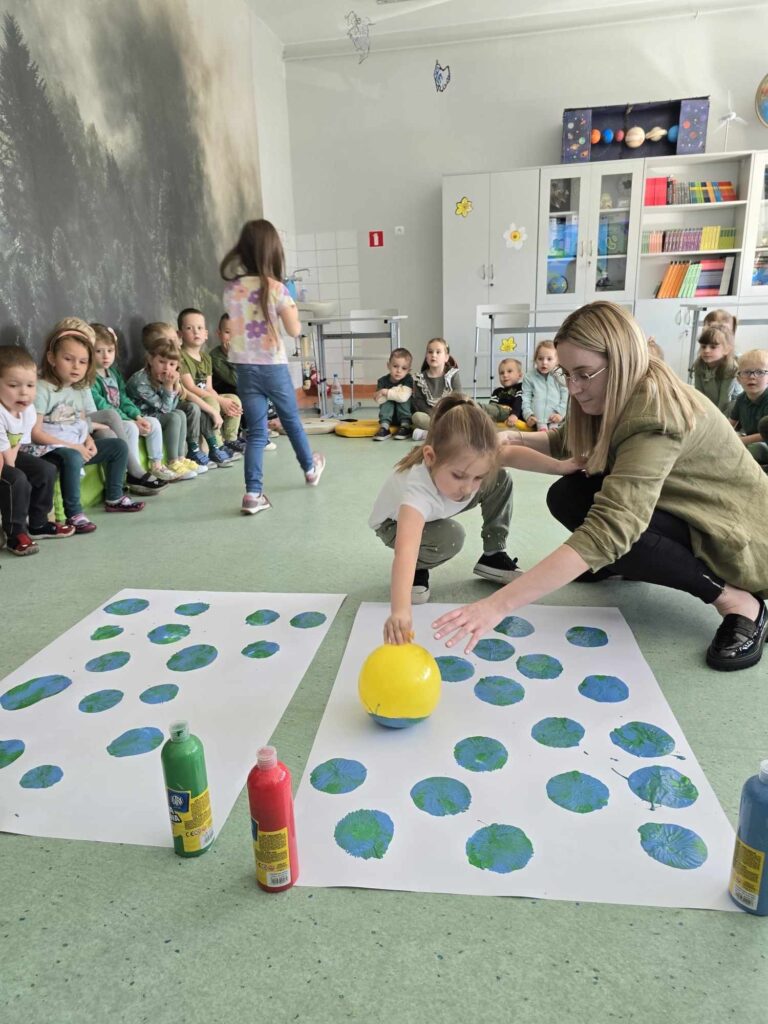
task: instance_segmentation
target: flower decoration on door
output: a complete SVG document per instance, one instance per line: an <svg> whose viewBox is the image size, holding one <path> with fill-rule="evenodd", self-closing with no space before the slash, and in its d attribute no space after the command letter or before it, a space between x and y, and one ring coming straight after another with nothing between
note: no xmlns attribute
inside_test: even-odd
<svg viewBox="0 0 768 1024"><path fill-rule="evenodd" d="M451 72L449 64L443 67L436 60L433 75L437 92L444 92L451 80Z"/></svg>
<svg viewBox="0 0 768 1024"><path fill-rule="evenodd" d="M473 203L468 197L464 196L456 204L455 209L455 213L457 216L461 216L465 218L470 214L473 208Z"/></svg>
<svg viewBox="0 0 768 1024"><path fill-rule="evenodd" d="M369 18L359 16L355 11L350 11L346 16L347 30L346 34L351 41L358 54L358 63L362 63L368 57L370 49L370 28L372 23Z"/></svg>
<svg viewBox="0 0 768 1024"><path fill-rule="evenodd" d="M499 347L501 352L514 352L517 347L516 339L512 336L501 338Z"/></svg>
<svg viewBox="0 0 768 1024"><path fill-rule="evenodd" d="M507 248L513 248L518 250L522 248L524 243L527 239L527 231L525 227L518 227L515 223L511 223L509 227L503 234L503 238L505 239Z"/></svg>

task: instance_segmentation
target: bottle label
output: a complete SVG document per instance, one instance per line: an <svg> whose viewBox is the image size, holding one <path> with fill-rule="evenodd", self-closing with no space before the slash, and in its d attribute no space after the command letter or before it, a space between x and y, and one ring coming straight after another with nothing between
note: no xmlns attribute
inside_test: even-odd
<svg viewBox="0 0 768 1024"><path fill-rule="evenodd" d="M257 820L251 818L257 882L268 888L278 888L288 885L291 879L291 870L287 828L274 831L268 831L260 830Z"/></svg>
<svg viewBox="0 0 768 1024"><path fill-rule="evenodd" d="M204 849L212 842L214 837L209 790L205 790L196 797L192 797L191 791L181 791L168 788L167 793L173 835L174 839L181 838L184 852L195 852Z"/></svg>
<svg viewBox="0 0 768 1024"><path fill-rule="evenodd" d="M753 910L757 908L765 862L765 853L748 846L737 837L735 846L729 891L734 900L749 909Z"/></svg>

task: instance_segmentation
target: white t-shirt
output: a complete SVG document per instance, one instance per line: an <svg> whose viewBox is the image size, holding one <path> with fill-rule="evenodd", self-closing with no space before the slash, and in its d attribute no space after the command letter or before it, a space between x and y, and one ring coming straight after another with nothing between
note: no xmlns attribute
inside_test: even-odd
<svg viewBox="0 0 768 1024"><path fill-rule="evenodd" d="M57 387L43 380L38 380L35 401L35 407L38 413L43 415L43 429L63 441L83 445L90 431L88 416L97 411L90 388Z"/></svg>
<svg viewBox="0 0 768 1024"><path fill-rule="evenodd" d="M398 521L401 505L407 505L416 509L424 518L425 522L429 522L453 517L469 505L476 494L471 494L465 501L459 502L448 499L437 490L426 466L422 463L401 472L395 471L388 477L375 502L369 521L369 526L375 530L387 519Z"/></svg>
<svg viewBox="0 0 768 1024"><path fill-rule="evenodd" d="M29 405L18 416L12 413L0 403L0 452L9 450L23 443L31 443L31 429L36 424L37 415L34 405Z"/></svg>

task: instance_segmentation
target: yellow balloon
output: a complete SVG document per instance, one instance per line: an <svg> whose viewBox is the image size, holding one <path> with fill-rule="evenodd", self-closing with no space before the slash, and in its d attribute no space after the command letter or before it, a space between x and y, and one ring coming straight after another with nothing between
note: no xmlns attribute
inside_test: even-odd
<svg viewBox="0 0 768 1024"><path fill-rule="evenodd" d="M427 650L416 644L395 645L387 644L376 648L366 659L359 674L358 689L361 702L368 713L379 724L392 728L401 728L413 725L429 716L439 702L442 682L439 668L435 660Z"/></svg>

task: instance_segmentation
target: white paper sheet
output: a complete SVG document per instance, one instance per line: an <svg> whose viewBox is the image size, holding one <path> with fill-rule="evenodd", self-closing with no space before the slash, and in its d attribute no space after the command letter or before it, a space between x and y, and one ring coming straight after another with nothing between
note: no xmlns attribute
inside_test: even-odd
<svg viewBox="0 0 768 1024"><path fill-rule="evenodd" d="M298 792L296 809L301 869L299 884L310 886L354 886L430 892L521 896L628 904L736 910L727 894L734 833L621 613L617 609L531 606L516 613L535 628L527 637L491 635L514 646L514 655L491 662L435 641L429 624L454 605L432 605L413 609L417 640L437 657L452 655L470 662L466 681L444 682L440 704L429 719L402 731L383 728L370 719L357 699L357 678L364 659L378 643L388 607L380 604L362 604ZM674 749L660 756L634 756L612 741L611 732L636 720L664 730L674 740ZM410 794L416 783L433 777L452 779L452 796L470 805L460 813L438 816L418 808ZM676 780L674 800L691 800L694 785L699 795L687 806L656 806L634 793L627 780L636 770L660 767L665 782ZM494 740L507 752L506 764L491 771L473 771L459 765L453 749L463 740L478 736ZM607 799L606 805L590 811L566 809L548 797L549 780L575 771L591 805ZM312 784L324 785L322 764L338 758L359 762L363 783L349 792L326 793ZM493 675L523 685L523 699L503 706L478 699L474 686ZM572 729L577 746L551 747L532 739L532 729L545 718L569 719L585 729L580 741L576 726L553 725L557 737ZM519 657L545 653L563 666L555 678L527 678ZM357 832L352 854L336 842L360 817L346 818L359 810L380 812L370 831ZM608 635L604 646L576 646L565 637L569 628L593 626ZM509 860L482 867L470 863L467 843L476 832L480 864L490 851L499 856L499 840L509 841ZM578 691L585 678L598 674L619 681L592 680L586 691L609 689L614 698L628 691L624 700L598 701ZM647 846L661 846L676 861L700 866L676 867L652 858L642 846L640 828ZM499 688L520 697L515 685L484 683L480 692ZM342 776L352 786L356 769L347 767ZM520 830L525 835L505 829L481 832L494 824ZM392 838L383 856L389 824L393 826ZM568 792L572 775L558 784ZM668 769L691 781L681 782Z"/></svg>
<svg viewBox="0 0 768 1024"><path fill-rule="evenodd" d="M0 830L40 836L171 846L172 841L158 745L146 753L113 757L106 749L127 730L158 729L166 741L170 722L183 719L203 742L216 832L223 826L261 746L269 740L344 599L344 595L198 592L125 590L113 597L0 683L0 767L0 821ZM57 693L20 708L37 690L8 692L34 679L52 675L72 682ZM104 711L80 710L84 698L102 691L117 691L120 701ZM37 780L33 769L47 764L63 772L60 780L44 789L22 787ZM201 647L200 667L179 671L179 653ZM146 607L129 615L104 610L130 599L146 603ZM158 685L179 687L177 695L162 703L145 703L170 694L144 692ZM150 632L174 624L185 635L175 639ZM128 659L121 667L97 671L105 654L115 663ZM13 739L24 742L23 755L7 764L14 750ZM120 634L93 640L94 631L106 629ZM250 624L245 619L261 609L271 612ZM306 612L320 613L291 625L291 619ZM111 699L104 696L82 705L89 708ZM256 658L241 652L255 643Z"/></svg>

